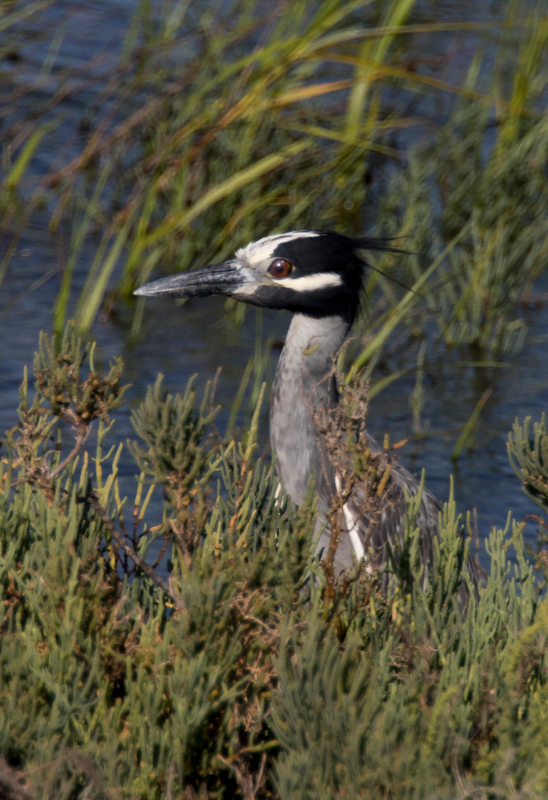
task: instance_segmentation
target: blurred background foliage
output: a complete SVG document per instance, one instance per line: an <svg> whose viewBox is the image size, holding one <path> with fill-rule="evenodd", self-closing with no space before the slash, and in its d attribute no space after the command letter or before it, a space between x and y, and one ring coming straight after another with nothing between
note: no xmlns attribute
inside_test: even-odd
<svg viewBox="0 0 548 800"><path fill-rule="evenodd" d="M41 225L60 241L59 286L54 309L54 327L59 333L70 310L82 332L90 328L99 312L125 299L156 270L179 271L222 258L249 240L278 230L317 227L394 237L414 255L371 257L373 266L411 287L429 267L433 268L415 312L394 318L394 285L374 271L368 281L367 337L382 333L367 360L379 355L388 332L403 324L406 342L425 337L444 346L469 345L482 357L519 348L527 331L523 311L546 262L548 120L546 114L548 19L544 5L507 3L487 22L432 21L433 8L408 0L385 3L293 0L275 5L246 0L216 5L175 1L139 3L121 46L113 53L99 53L76 69L59 58L69 9L52 1L4 3L1 18L3 179L0 192L0 229L5 245L0 270L2 280L23 230ZM45 53L38 75L18 66L18 54L35 45ZM82 286L74 289L74 272L91 237L95 254ZM82 95L86 113L68 126L70 101ZM133 331L139 330L144 300L135 304Z"/></svg>

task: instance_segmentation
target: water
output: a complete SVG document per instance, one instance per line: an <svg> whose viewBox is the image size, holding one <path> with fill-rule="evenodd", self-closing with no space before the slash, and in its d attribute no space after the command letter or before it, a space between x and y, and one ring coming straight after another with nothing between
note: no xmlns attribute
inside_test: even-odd
<svg viewBox="0 0 548 800"><path fill-rule="evenodd" d="M548 406L548 347L546 342L535 343L532 337L548 335L548 321L545 308L532 315L529 338L518 357L506 359L502 368L465 367L454 357L441 367L441 372L427 372L425 379L425 405L420 422L432 435L417 438L412 432L412 415L408 400L415 377L396 381L370 402L369 429L381 439L386 431L393 442L409 437L410 442L399 451L402 461L418 474L425 467L429 487L442 500L448 496L450 475L454 474L457 503L461 512L476 508L480 538L486 535L491 525L504 527L509 509L518 520L538 510L525 495L507 460L506 439L515 417L539 419ZM132 383L124 406L115 413L116 423L108 442L114 444L134 436L129 413L145 395L146 387L162 372L171 391L182 391L191 375L199 373L198 386L213 378L218 367L223 367L217 397L223 408L218 423L223 429L244 368L255 346L255 313L251 311L239 329L227 318L221 298L208 298L179 307L167 299L151 299L146 305L142 330L138 337L130 338L131 310L124 308L93 327L93 336L98 342L97 363L105 365L116 355L124 357L126 382ZM46 241L39 245L23 242L2 291L3 308L0 317L0 431L14 425L23 365L31 366L40 330L51 329L51 309L59 284L54 276L39 289L27 295L24 289L40 278L56 256ZM463 452L455 466L450 459L458 435L487 387L493 391L482 413L472 453ZM289 314L265 311L263 321L265 335L282 336L289 323ZM129 454L120 463L125 492L132 496L135 467ZM534 543L536 536L533 524L528 527L528 538ZM273 370L279 351L272 350Z"/></svg>
<svg viewBox="0 0 548 800"><path fill-rule="evenodd" d="M548 409L548 285L539 285L536 290L542 301L540 308L529 313L530 333L520 355L504 359L504 367L484 368L465 366L462 354L447 354L444 363L428 368L424 379L425 405L420 422L430 436L413 436L409 395L416 379L412 375L393 384L371 401L369 423L372 433L382 438L387 431L392 442L408 437L409 442L400 452L402 461L418 474L425 467L429 487L443 500L448 496L450 475L454 474L457 505L462 512L476 508L480 539L485 537L491 525L504 527L509 509L518 520L539 509L526 497L507 460L506 441L514 419L531 415L535 421ZM199 387L213 377L219 365L223 368L217 397L224 408L218 421L222 430L245 368L255 345L255 315L252 310L239 328L227 318L221 298L210 298L179 307L169 300L152 299L146 302L142 329L138 336L130 336L132 309L123 305L95 323L92 334L98 343L98 363L106 364L115 354L124 357L126 381L132 384L125 404L118 412L109 443L117 443L133 436L130 414L161 370L171 391L183 390L189 377L197 372ZM0 290L0 431L14 425L23 365L31 366L40 330L51 330L51 309L59 289L58 256L55 244L46 232L35 228L23 237ZM69 16L60 55L66 64L81 65L96 51L107 49L106 66L115 59L134 4L119 2L80 4L77 16ZM481 415L472 453L463 452L455 465L450 457L459 434L486 388L493 390ZM289 315L265 310L263 320L264 334L282 337L289 324ZM73 295L77 297L98 242L89 242L78 265ZM57 135L68 137L85 110L86 97L72 100L69 118ZM121 465L124 491L132 496L135 467L128 453ZM43 55L38 50L26 55L29 74L42 63ZM533 544L537 533L531 524L525 534ZM39 173L48 170L47 158L35 166ZM387 370L402 369L402 364L388 361ZM272 350L273 370L279 351ZM415 363L416 354L410 354L408 366ZM54 13L64 11L60 2Z"/></svg>

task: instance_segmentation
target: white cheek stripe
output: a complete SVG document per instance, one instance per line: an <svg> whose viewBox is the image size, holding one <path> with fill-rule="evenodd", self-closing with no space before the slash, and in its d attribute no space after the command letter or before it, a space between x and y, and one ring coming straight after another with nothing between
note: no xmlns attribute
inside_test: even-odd
<svg viewBox="0 0 548 800"><path fill-rule="evenodd" d="M336 273L330 272L328 273L319 273L297 278L274 279L274 285L279 285L300 292L306 292L328 287L335 287L342 284L342 278Z"/></svg>
<svg viewBox="0 0 548 800"><path fill-rule="evenodd" d="M365 551L358 530L357 522L347 504L343 504L343 513L346 525L353 547L357 560L360 561L365 557ZM337 489L340 493L341 487L340 476L335 476L335 481ZM370 572L370 568L366 571Z"/></svg>

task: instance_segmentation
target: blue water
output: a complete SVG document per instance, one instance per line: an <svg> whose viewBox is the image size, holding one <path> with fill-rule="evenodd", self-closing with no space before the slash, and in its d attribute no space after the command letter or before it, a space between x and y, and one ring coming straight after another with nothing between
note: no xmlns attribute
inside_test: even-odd
<svg viewBox="0 0 548 800"><path fill-rule="evenodd" d="M409 442L399 453L402 461L418 474L425 467L428 485L441 500L448 497L450 475L454 474L457 503L462 512L476 508L480 540L484 538L492 524L504 528L509 509L518 520L539 510L525 495L507 460L506 441L514 419L531 415L536 421L548 407L548 284L536 287L540 307L528 313L529 333L521 353L503 359L504 367L481 368L462 365L470 356L454 353L443 355L438 363L427 366L424 382L425 404L420 423L428 435L414 436L409 398L415 379L412 375L393 384L370 402L369 429L381 438L388 432L392 442L408 437ZM191 375L198 373L200 387L223 367L217 397L224 407L218 422L222 431L244 369L255 347L256 316L252 309L240 327L227 315L222 299L212 298L177 307L171 300L147 300L140 334L131 337L132 305L118 305L110 315L95 322L91 336L98 341L97 363L105 364L117 354L124 358L126 380L132 384L125 405L115 414L116 424L109 438L115 444L133 436L129 412L140 402L159 371L164 373L169 390L182 391ZM0 431L14 425L23 365L30 369L40 330L51 331L51 310L59 288L58 249L46 230L35 227L24 235L0 289ZM96 68L101 69L115 62L134 3L118 1L80 4L78 14L68 14L66 32L59 58L75 67L84 63L94 51L105 51L105 60ZM463 452L455 465L450 457L460 432L486 388L493 390L480 418L472 453ZM289 324L289 314L264 311L262 323L265 336L282 337ZM69 119L56 135L67 138L68 148L77 121L85 110L86 97L71 100ZM76 268L75 298L79 292L98 242L90 239ZM135 467L128 453L121 463L124 492L133 495ZM43 55L38 51L25 54L29 75L38 69ZM41 175L50 167L47 156L33 167ZM534 525L530 524L525 533L533 544L537 538ZM57 3L52 15L76 7ZM387 361L387 370L402 369L401 361ZM407 365L414 365L417 353L410 353ZM280 350L272 350L273 370Z"/></svg>

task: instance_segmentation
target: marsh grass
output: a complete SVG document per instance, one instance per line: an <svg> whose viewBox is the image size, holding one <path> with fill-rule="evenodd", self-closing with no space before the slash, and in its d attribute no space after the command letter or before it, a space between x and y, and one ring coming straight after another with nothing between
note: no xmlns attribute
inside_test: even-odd
<svg viewBox="0 0 548 800"><path fill-rule="evenodd" d="M449 591L462 528L452 497L441 518L443 536L427 592L381 594L364 579L326 592L326 572L310 561L314 516L312 499L298 514L279 502L274 467L257 457L260 408L270 370L269 348L258 333L256 352L244 371L222 447L201 439L212 409L195 405L192 387L175 399L158 384L135 417L141 443L133 448L140 474L132 510L118 484L123 447L102 450L120 389L117 373L107 376L107 406L80 406L95 376L81 374L85 390L68 381L62 346L51 343L39 354L60 377L47 412L43 385L31 405L22 386L21 418L0 464L2 683L0 789L10 796L165 797L529 797L546 795L546 677L548 621L539 575L547 577L545 552L537 556L538 575L524 556L523 523L492 531L487 546L490 578L463 620ZM368 306L348 359L350 379L371 380L369 398L414 371L413 415L416 430L424 436L422 381L430 360L459 347L469 363L499 365L525 342L525 315L546 262L546 20L537 9L511 4L499 21L451 23L425 21L412 3L287 2L266 13L256 0L232 4L226 14L167 1L158 16L141 2L115 58L99 53L75 70L57 63L64 31L47 16L54 2L1 5L3 182L0 190L3 280L21 239L43 229L59 244L58 293L52 312L56 330L73 311L80 331L89 331L95 320L158 270L177 271L222 258L249 239L280 229L311 226L397 237L409 256L376 255L367 278ZM509 443L511 460L527 493L546 510L546 426L516 425ZM415 36L427 43L439 35L470 38L476 51L464 76L457 79L447 53L415 57ZM46 428L74 406L77 440L52 445ZM473 444L484 394L453 449L455 458ZM409 351L413 357L386 377L373 372L384 357ZM84 434L97 410L102 414L94 460L85 453ZM315 568L323 577L309 606L303 600L303 578ZM166 491L163 511L148 526L154 482ZM158 569L162 541L172 554L168 584ZM411 554L419 545L411 504L407 532ZM35 75L25 66L30 47L44 54ZM243 437L234 436L241 407L248 408ZM139 331L144 306L134 304L133 334ZM76 121L70 103L75 99L86 107ZM82 281L82 261L93 252ZM392 276L415 291L403 292ZM75 348L74 330L64 339Z"/></svg>
<svg viewBox="0 0 548 800"><path fill-rule="evenodd" d="M477 23L426 23L410 0L395 0L380 10L374 3L294 0L265 9L255 0L232 3L223 13L178 2L166 2L158 14L140 3L116 58L96 54L76 71L57 65L63 19L55 25L47 15L53 3L13 4L0 17L6 40L3 57L24 61L29 47L40 36L44 55L40 72L32 78L15 60L3 74L3 179L0 200L5 248L0 277L6 274L20 235L38 222L69 243L54 311L54 328L59 331L71 307L81 330L89 330L102 306L126 297L157 269L180 270L226 256L240 244L276 229L330 226L351 234L367 229L401 237L418 258L381 258L377 266L413 285L429 267L433 276L426 293L441 339L448 345L465 343L487 350L518 348L525 330L515 306L528 295L545 262L546 161L547 125L543 107L548 19L532 6L524 12L511 2L504 18ZM478 49L462 82L443 80L450 55L412 56L415 37L431 43L439 33L470 36ZM373 273L367 288L381 308L394 305L394 286ZM74 270L91 241L96 253L79 298L74 295ZM82 97L87 101L85 117L71 120L73 140L66 144L69 101ZM46 146L52 148L47 174L39 174L34 165ZM407 324L413 337L425 330L427 314ZM434 111L442 101L449 111L446 122ZM138 328L142 301L137 302L134 329ZM490 58L478 48L483 39ZM383 198L375 213L375 195Z"/></svg>
<svg viewBox="0 0 548 800"><path fill-rule="evenodd" d="M365 311L345 360L349 378L369 381L371 397L419 369L420 375L443 371L449 350L456 350L461 364L498 366L518 353L527 335L527 313L536 307L535 282L546 271L548 202L548 117L545 110L548 19L540 6L520 8L512 1L498 18L475 23L434 21L409 0L387 3L296 0L265 7L257 0L235 0L223 10L171 0L156 10L140 2L116 52L96 52L74 69L61 60L67 15L51 17L54 2L14 3L0 11L4 59L1 119L3 179L0 189L0 284L11 268L20 240L46 233L56 243L57 263L27 287L28 294L50 279L58 283L51 322L58 333L70 313L82 333L120 304L133 307L132 336L140 335L145 300L132 298L132 290L159 272L176 272L224 258L245 242L277 230L312 227L392 237L406 254L369 254ZM255 352L245 371L228 420L228 432L251 421L263 380L270 381L270 342L262 343L259 324ZM484 403L479 394L455 440L453 458L472 448ZM410 394L416 436L437 435L420 424L423 383ZM227 300L226 309L236 322L243 320L245 306ZM379 374L378 366L390 362L389 375Z"/></svg>

